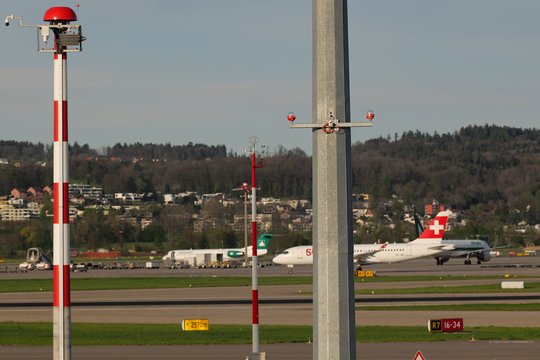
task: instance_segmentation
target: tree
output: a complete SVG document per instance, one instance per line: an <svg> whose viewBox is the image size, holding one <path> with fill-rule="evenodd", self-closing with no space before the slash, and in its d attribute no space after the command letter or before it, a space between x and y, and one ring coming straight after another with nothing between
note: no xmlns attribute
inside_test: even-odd
<svg viewBox="0 0 540 360"><path fill-rule="evenodd" d="M236 235L232 230L225 228L216 228L218 229L213 229L207 232L208 244L209 248L226 248L237 247L239 246L238 239Z"/></svg>
<svg viewBox="0 0 540 360"><path fill-rule="evenodd" d="M45 223L37 221L31 221L24 227L20 231L20 237L22 240L25 248L35 247L39 247L45 250L52 251L52 239L51 232L48 228Z"/></svg>
<svg viewBox="0 0 540 360"><path fill-rule="evenodd" d="M164 248L164 244L166 240L166 231L161 225L156 223L152 223L145 228L140 234L139 241L147 243L153 243L156 249L162 251Z"/></svg>

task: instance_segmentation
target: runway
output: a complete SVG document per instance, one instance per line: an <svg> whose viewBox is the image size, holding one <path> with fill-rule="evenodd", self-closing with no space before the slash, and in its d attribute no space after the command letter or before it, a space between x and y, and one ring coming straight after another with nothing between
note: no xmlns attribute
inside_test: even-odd
<svg viewBox="0 0 540 360"><path fill-rule="evenodd" d="M212 298L214 293L221 293L246 292L246 287L232 287L218 288L204 288L197 292L201 298L192 298L183 295L187 293L181 289L127 290L113 290L85 292L86 291L73 292L73 297L79 299L72 301L71 306L75 309L80 308L89 310L93 308L122 308L143 307L147 308L158 307L204 307L208 308L215 307L232 306L239 307L251 305L251 299L245 298ZM364 305L391 305L398 306L413 305L483 303L517 303L538 302L540 298L540 293L506 293L449 294L373 295L357 295L355 302L357 307ZM291 294L299 285L284 285L280 286L261 286L260 306L275 306L279 307L302 306L309 306L313 303L310 291L305 291L297 295L289 295L284 297L276 296L276 287L280 290L289 288ZM0 294L0 312L12 308L32 308L36 309L52 307L52 293L39 293L39 298L28 299L28 293L20 293Z"/></svg>
<svg viewBox="0 0 540 360"><path fill-rule="evenodd" d="M540 352L540 342L522 341L449 341L430 343L356 343L357 359L369 360L373 359L382 360L413 359L417 351L421 351L426 360L484 359L489 360L537 360ZM80 360L110 359L121 360L175 359L210 360L243 360L251 351L251 345L213 345L211 346L106 346L79 346L73 348L73 358ZM287 344L261 345L260 351L267 353L267 359L278 360L312 360L312 344ZM52 349L48 347L0 347L1 358L23 360L52 360Z"/></svg>
<svg viewBox="0 0 540 360"><path fill-rule="evenodd" d="M504 274L538 276L540 272L540 257L503 257L494 258L489 262L481 264L463 265L463 259L453 259L441 266L436 266L434 258L424 258L400 263L384 264L365 265L363 269L370 269L383 276L401 275L405 276L416 275L453 275L457 276L464 275L506 275ZM86 272L77 272L71 273L71 278L133 277L149 277L162 276L166 277L185 276L251 276L251 268L209 269L162 269L128 269L106 270L90 270ZM292 274L289 274L290 269L284 266L265 266L258 270L259 276L312 276L312 266L297 266L292 269ZM0 269L0 279L16 279L43 278L52 279L52 271L33 271L26 273L6 271L6 268L15 269L18 264L1 264Z"/></svg>
<svg viewBox="0 0 540 360"><path fill-rule="evenodd" d="M182 319L196 317L208 318L211 324L251 324L250 286L240 287L94 291L72 292L72 322L105 323L180 323ZM425 259L399 264L383 264L371 267L380 276L403 275L501 275L496 279L399 282L355 283L356 288L372 289L375 294L358 296L357 306L368 305L393 305L492 302L510 303L539 302L540 293L501 294L377 295L377 289L395 287L393 288L488 284L496 284L505 279L523 279L527 281L540 281L540 274L536 267L540 262L540 258L517 259L502 258L489 263L497 266L492 268L469 265L453 260L443 266L436 266L433 259ZM425 350L426 359L537 359L540 352L540 342L449 342L412 343L357 344L359 359L383 359L412 358L417 350ZM538 311L371 311L356 310L356 326L374 325L427 326L428 319L463 317L465 328L477 326L539 327ZM81 359L109 358L120 359L156 359L176 357L188 359L243 359L250 351L250 345L216 345L212 346L88 347L74 347L74 358ZM312 324L312 287L308 285L277 285L260 287L260 324L266 324ZM34 293L0 293L0 321L39 321L48 322L52 320L51 293L38 292ZM250 276L251 269L177 269L142 270L92 270L85 273L74 273L72 277L166 276ZM261 345L261 351L267 351L272 359L311 359L311 344L277 344L273 345ZM52 357L51 348L0 347L1 355L11 359L48 359ZM260 276L311 276L311 267L297 267L292 275L287 268L273 266L259 269ZM46 278L52 275L49 271L23 274L0 274L0 278Z"/></svg>
<svg viewBox="0 0 540 360"><path fill-rule="evenodd" d="M212 297L213 292L242 290L246 287L229 287L223 288L216 287L207 289L200 299L189 299L180 295L173 299L170 294L175 290L164 291L160 289L152 290L152 296L148 297L149 290L111 290L100 292L101 296L93 296L94 300L71 301L71 307L99 307L116 306L120 307L141 306L205 306L242 305L251 304L251 299L245 298L216 299ZM355 298L355 304L392 305L423 304L436 303L476 303L505 302L536 302L540 300L540 293L491 293L469 294L463 295L453 294L384 295L380 296L370 295L360 295ZM52 307L52 301L36 301L36 299L26 300L18 298L20 293L12 293L11 296L0 296L0 305L5 308L22 307ZM259 304L266 305L303 305L312 303L312 296L298 295L300 296L280 297L260 297ZM261 286L262 292L273 293L273 286ZM85 292L72 292L79 297L85 297ZM42 293L48 298L53 297L51 292ZM296 289L298 285L284 285L292 289ZM15 299L11 302L2 298L13 297ZM165 295L165 299L159 298L158 294ZM141 291L147 296L137 296Z"/></svg>
<svg viewBox="0 0 540 360"><path fill-rule="evenodd" d="M182 319L196 316L206 318L216 324L251 324L251 286L236 287L79 291L72 292L72 320L76 322L179 323ZM476 285L498 284L505 279L504 275L511 275L511 279L523 279L527 281L540 281L540 275L536 269L530 266L540 262L540 258L520 259L523 266L511 268L512 272L508 272L509 258L493 261L500 268L481 268L475 265L451 264L436 266L430 258L398 264L380 264L376 271L381 276L390 276L406 269L408 273L465 275L470 269L484 275L501 275L499 279L439 280L404 282L356 282L354 288L371 290L373 294L356 296L357 305L361 310L362 305L400 305L540 302L540 293L499 293L378 295L378 289L391 288ZM391 316L384 316L382 311L367 311L357 310L356 315L357 322L369 325L393 325L424 326L431 317L465 317L468 326L539 326L537 313L520 311L493 312L485 311L450 312L428 311L390 311ZM260 324L299 324L310 325L312 321L312 284L284 285L260 286ZM52 292L37 292L33 293L0 293L0 321L50 321L52 314ZM141 272L156 276L162 272L178 276L188 269L172 270L157 270L116 270L111 271L99 270L72 274L87 277L93 275L103 278L103 272L117 276L140 276ZM290 275L285 267L268 267L260 269L260 276L298 276L310 273L312 267L299 267ZM188 276L198 276L210 274L214 276L230 276L230 271L240 274L251 269L191 269ZM18 275L32 276L41 272Z"/></svg>

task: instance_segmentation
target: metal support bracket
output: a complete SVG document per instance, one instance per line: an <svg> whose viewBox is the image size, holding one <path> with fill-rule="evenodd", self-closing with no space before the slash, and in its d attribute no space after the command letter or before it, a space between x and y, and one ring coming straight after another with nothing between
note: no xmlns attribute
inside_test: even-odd
<svg viewBox="0 0 540 360"><path fill-rule="evenodd" d="M341 122L333 116L332 112L329 113L329 118L326 122L322 123L316 123L294 124L291 120L289 123L289 128L304 128L321 129L327 134L335 133L339 134L343 133L345 128L360 127L371 127L373 126L372 122Z"/></svg>

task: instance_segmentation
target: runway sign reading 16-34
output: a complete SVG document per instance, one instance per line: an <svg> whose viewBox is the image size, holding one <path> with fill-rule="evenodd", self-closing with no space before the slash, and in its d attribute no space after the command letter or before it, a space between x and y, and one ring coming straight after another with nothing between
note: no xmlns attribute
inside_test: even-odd
<svg viewBox="0 0 540 360"><path fill-rule="evenodd" d="M428 330L431 332L459 332L463 331L463 318L453 318L451 319L433 319L429 320L428 325Z"/></svg>
<svg viewBox="0 0 540 360"><path fill-rule="evenodd" d="M182 320L182 330L185 331L204 331L209 330L209 323L208 319L186 319Z"/></svg>

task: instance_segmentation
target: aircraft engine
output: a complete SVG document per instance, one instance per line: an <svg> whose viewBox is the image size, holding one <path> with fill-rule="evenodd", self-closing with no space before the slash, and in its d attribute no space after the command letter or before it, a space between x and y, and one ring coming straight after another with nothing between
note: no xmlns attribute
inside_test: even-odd
<svg viewBox="0 0 540 360"><path fill-rule="evenodd" d="M485 262L489 261L491 259L490 250L484 250L480 252L477 257L478 259L479 260Z"/></svg>

